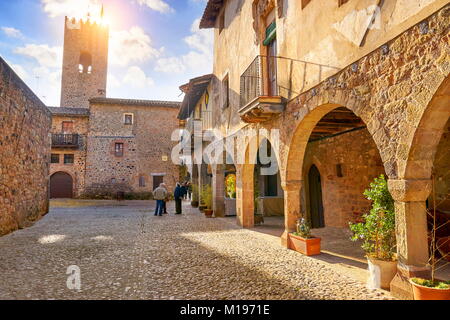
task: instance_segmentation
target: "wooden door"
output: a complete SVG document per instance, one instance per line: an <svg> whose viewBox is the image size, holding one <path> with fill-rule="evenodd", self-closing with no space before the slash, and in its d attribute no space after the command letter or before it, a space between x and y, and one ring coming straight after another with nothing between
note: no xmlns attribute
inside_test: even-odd
<svg viewBox="0 0 450 320"><path fill-rule="evenodd" d="M73 198L73 181L72 177L68 174L63 172L57 172L51 176L50 181L50 198Z"/></svg>
<svg viewBox="0 0 450 320"><path fill-rule="evenodd" d="M160 184L163 183L163 178L165 177L161 176L153 176L153 190L154 190L159 187Z"/></svg>
<svg viewBox="0 0 450 320"><path fill-rule="evenodd" d="M308 174L309 190L310 215L311 219L311 228L321 228L325 227L324 214L323 204L322 197L321 178L320 173L317 167L314 164L310 169Z"/></svg>

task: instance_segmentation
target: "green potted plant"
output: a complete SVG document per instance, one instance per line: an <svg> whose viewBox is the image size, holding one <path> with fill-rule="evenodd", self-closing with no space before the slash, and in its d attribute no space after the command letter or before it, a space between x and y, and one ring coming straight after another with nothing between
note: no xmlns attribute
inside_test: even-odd
<svg viewBox="0 0 450 320"><path fill-rule="evenodd" d="M297 220L297 231L288 235L288 243L289 249L294 250L303 254L309 256L317 255L321 253L321 238L312 236L309 224L308 224L304 218Z"/></svg>
<svg viewBox="0 0 450 320"><path fill-rule="evenodd" d="M212 217L213 213L212 206L212 189L210 185L204 185L202 189L202 200L205 206L204 213L206 217Z"/></svg>
<svg viewBox="0 0 450 320"><path fill-rule="evenodd" d="M428 263L431 269L431 279L415 278L409 279L413 289L414 300L450 300L450 281L443 281L436 279L435 275L437 270L441 268L436 265L442 261L446 261L449 257L448 250L441 250L448 245L449 238L447 237L437 239L437 231L443 227L447 222L443 224L437 222L437 210L435 186L434 174L432 178L433 205L433 209L427 210L427 214L431 217L433 222L430 234L431 238L430 249L430 259ZM440 251L441 257L437 258L437 252ZM444 263L444 266L448 263Z"/></svg>
<svg viewBox="0 0 450 320"><path fill-rule="evenodd" d="M197 184L192 184L192 195L191 206L195 208L197 208L199 205L199 188Z"/></svg>
<svg viewBox="0 0 450 320"><path fill-rule="evenodd" d="M396 250L395 223L395 216L394 201L388 189L387 182L383 174L379 178L375 178L368 189L363 193L367 199L372 201L372 207L368 214L363 215L363 222L354 224L350 223L350 228L353 233L352 238L353 241L362 240L362 247L366 254L368 260L369 272L368 285L372 288L377 288L390 289L390 283L394 277L397 271Z"/></svg>

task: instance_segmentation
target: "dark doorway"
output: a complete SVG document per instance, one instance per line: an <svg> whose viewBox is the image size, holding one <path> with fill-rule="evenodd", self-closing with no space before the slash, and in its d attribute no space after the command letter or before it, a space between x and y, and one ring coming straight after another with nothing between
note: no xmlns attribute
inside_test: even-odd
<svg viewBox="0 0 450 320"><path fill-rule="evenodd" d="M50 181L50 198L73 198L73 181L72 177L68 174L63 172L57 172L51 176Z"/></svg>
<svg viewBox="0 0 450 320"><path fill-rule="evenodd" d="M323 205L322 198L321 178L320 173L317 167L314 164L310 169L308 174L309 192L310 211L311 223L311 228L324 228L325 226Z"/></svg>
<svg viewBox="0 0 450 320"><path fill-rule="evenodd" d="M159 187L160 184L163 183L163 178L165 177L161 176L153 176L153 190L154 190Z"/></svg>

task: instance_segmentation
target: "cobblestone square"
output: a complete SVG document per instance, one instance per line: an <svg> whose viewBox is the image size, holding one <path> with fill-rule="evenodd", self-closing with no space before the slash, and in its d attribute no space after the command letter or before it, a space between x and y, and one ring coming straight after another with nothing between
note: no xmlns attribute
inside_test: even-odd
<svg viewBox="0 0 450 320"><path fill-rule="evenodd" d="M71 200L54 202L48 215L31 227L0 238L1 257L0 262L0 299L385 299L389 296L381 291L368 290L365 285L338 272L325 262L304 256L281 246L277 237L236 227L234 218L224 218L208 219L185 202L183 216L175 216L173 202L168 206L169 214L162 217L153 217L154 201L77 201ZM81 271L81 291L68 290L66 269L72 265L78 266Z"/></svg>

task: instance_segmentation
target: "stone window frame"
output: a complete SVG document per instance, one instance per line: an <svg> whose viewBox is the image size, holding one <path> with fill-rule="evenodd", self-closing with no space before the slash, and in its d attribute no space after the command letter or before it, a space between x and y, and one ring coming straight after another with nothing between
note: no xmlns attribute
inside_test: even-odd
<svg viewBox="0 0 450 320"><path fill-rule="evenodd" d="M60 154L58 154L52 153L51 156L50 163L53 164L59 164L60 162L60 158L61 160ZM54 156L56 158L57 156L57 162L52 161L54 160Z"/></svg>
<svg viewBox="0 0 450 320"><path fill-rule="evenodd" d="M145 175L144 176L143 174L139 176L139 187L141 188L145 188L146 186L146 181L147 183Z"/></svg>
<svg viewBox="0 0 450 320"><path fill-rule="evenodd" d="M114 142L114 154L116 157L120 157L120 158L124 157L125 151L124 152L125 146L124 142ZM120 144L122 147L118 149L117 147L119 146Z"/></svg>
<svg viewBox="0 0 450 320"><path fill-rule="evenodd" d="M124 113L123 116L123 124L126 125L133 125L134 123L134 114L132 113ZM127 123L127 121L126 120L128 116L131 116L131 123Z"/></svg>
<svg viewBox="0 0 450 320"><path fill-rule="evenodd" d="M64 164L67 165L73 165L75 162L75 154L64 154ZM68 162L68 159L72 159L72 162Z"/></svg>

